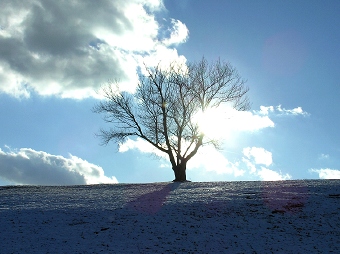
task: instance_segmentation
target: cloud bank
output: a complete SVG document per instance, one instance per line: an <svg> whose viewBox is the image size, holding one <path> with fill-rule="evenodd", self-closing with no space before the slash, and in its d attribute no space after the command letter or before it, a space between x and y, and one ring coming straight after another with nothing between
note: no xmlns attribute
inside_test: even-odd
<svg viewBox="0 0 340 254"><path fill-rule="evenodd" d="M292 109L286 109L280 106L261 106L259 110L242 112L230 109L222 106L204 115L196 115L198 124L202 123L206 136L213 136L221 141L226 140L235 133L251 133L262 130L266 128L272 128L276 126L270 117L283 116L296 116L300 115L305 116L309 115L307 112L303 111L301 107L297 107ZM261 180L267 181L284 180L291 179L290 175L268 168L273 165L272 153L260 147L247 147L243 149L240 161L233 162L227 159L221 150L219 151L210 146L203 146L198 151L197 155L190 160L190 169L202 168L207 172L217 173L217 175L226 174L232 175L235 177L243 176L247 173L252 177ZM166 154L154 148L147 142L139 138L135 140L131 139L127 139L125 143L119 145L119 152L126 152L134 149L144 153L153 153L162 158L167 160Z"/></svg>
<svg viewBox="0 0 340 254"><path fill-rule="evenodd" d="M113 177L110 178L104 175L104 172L102 168L96 165L90 163L75 156L70 155L70 158L65 158L62 156L52 155L42 151L37 151L27 148L22 148L17 151L11 151L5 152L0 149L0 178L15 184L44 185L77 185L88 184L111 183L118 183L117 179Z"/></svg>
<svg viewBox="0 0 340 254"><path fill-rule="evenodd" d="M173 19L158 21L157 14L165 10L162 0L88 1L77 0L71 1L38 0L32 1L21 1L5 0L0 2L0 91L18 97L29 97L32 91L42 95L52 95L79 99L92 96L98 96L95 91L110 79L120 80L124 90L133 90L137 83L136 68L144 63L152 64L163 59L170 61L179 60L185 62L184 56L179 56L174 46L186 41L189 33L187 27L181 21Z"/></svg>

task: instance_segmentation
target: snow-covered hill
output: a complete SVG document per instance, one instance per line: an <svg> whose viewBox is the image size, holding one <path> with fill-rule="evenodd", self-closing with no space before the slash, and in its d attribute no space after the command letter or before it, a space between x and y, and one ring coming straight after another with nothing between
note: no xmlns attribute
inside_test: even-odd
<svg viewBox="0 0 340 254"><path fill-rule="evenodd" d="M0 187L0 253L218 253L340 253L340 180L311 180L305 181L255 182L167 183L101 185L57 187L35 186L10 186Z"/></svg>

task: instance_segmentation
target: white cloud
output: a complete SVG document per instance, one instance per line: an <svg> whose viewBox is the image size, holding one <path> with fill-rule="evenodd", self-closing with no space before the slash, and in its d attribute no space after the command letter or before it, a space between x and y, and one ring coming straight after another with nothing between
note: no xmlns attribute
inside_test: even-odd
<svg viewBox="0 0 340 254"><path fill-rule="evenodd" d="M151 146L147 144L147 142L142 139L138 138L136 139L138 140L133 140L129 138L127 138L127 139L124 143L119 145L119 152L123 152L122 153L129 151L127 150L136 149L137 149L141 151L142 152L152 152L151 147Z"/></svg>
<svg viewBox="0 0 340 254"><path fill-rule="evenodd" d="M172 19L171 21L172 25L170 37L164 40L163 42L165 45L169 45L178 44L186 42L187 39L189 34L189 30L187 28L185 24L178 20Z"/></svg>
<svg viewBox="0 0 340 254"><path fill-rule="evenodd" d="M135 149L138 150L143 153L151 153L156 155L160 157L168 158L166 153L163 152L153 146L149 143L143 139L138 137L136 140L135 140L128 138L127 139L124 143L119 145L119 152L127 152L127 151Z"/></svg>
<svg viewBox="0 0 340 254"><path fill-rule="evenodd" d="M173 48L173 49L166 47L162 44L160 44L155 46L153 51L150 51L148 55L139 56L138 59L139 66L141 66L141 69L144 74L146 74L146 71L144 67L144 63L148 66L155 66L159 65L161 69L166 69L170 66L169 65L174 63L175 62L186 67L186 58L182 55L179 56L177 50Z"/></svg>
<svg viewBox="0 0 340 254"><path fill-rule="evenodd" d="M170 57L174 60L185 61L185 57L178 55L177 50L169 47L186 41L188 34L185 24L177 20L172 20L161 26L156 17L159 12L164 10L163 0L140 0L85 2L80 0L70 1L38 0L34 1L5 1L0 3L0 91L18 97L28 97L33 90L42 95L53 95L79 99L92 96L99 96L94 92L109 79L120 80L124 90L133 90L137 83L136 68L144 62L151 64ZM171 30L170 36L166 37L162 36L162 30Z"/></svg>
<svg viewBox="0 0 340 254"><path fill-rule="evenodd" d="M260 115L256 112L244 111L238 111L233 109L226 105L221 105L217 108L209 109L203 113L200 112L195 115L194 119L208 138L217 139L228 139L233 133L238 132L253 132L258 131L262 129L275 126L274 122L267 116Z"/></svg>
<svg viewBox="0 0 340 254"><path fill-rule="evenodd" d="M102 168L96 165L90 163L75 156L70 155L70 158L65 158L62 156L52 155L42 151L37 151L27 148L22 148L17 151L11 151L5 152L0 149L0 178L13 183L18 184L47 185L67 185L88 184L111 183L118 183L117 179L114 177L106 177Z"/></svg>
<svg viewBox="0 0 340 254"><path fill-rule="evenodd" d="M270 114L278 116L296 116L298 115L307 116L310 114L304 111L303 111L302 107L298 107L291 109L286 109L281 107L283 106L279 105L275 107L273 106L260 106L260 110L259 111L255 111L256 114L263 115L270 115Z"/></svg>
<svg viewBox="0 0 340 254"><path fill-rule="evenodd" d="M248 147L243 149L243 153L245 157L242 158L243 163L245 164L251 174L257 176L262 180L267 181L271 181L284 180L291 179L291 176L288 174L283 174L280 172L275 171L271 169L266 168L262 166L259 168L257 168L257 165L264 165L268 166L272 165L273 161L272 160L272 153L268 151L263 148L257 147Z"/></svg>
<svg viewBox="0 0 340 254"><path fill-rule="evenodd" d="M317 173L319 174L319 178L322 179L340 179L340 170L325 168L327 169L310 169L310 172Z"/></svg>
<svg viewBox="0 0 340 254"><path fill-rule="evenodd" d="M309 114L308 113L303 111L301 107L299 107L292 109L286 109L281 107L281 105L280 105L276 107L277 111L284 115L301 115L305 116Z"/></svg>
<svg viewBox="0 0 340 254"><path fill-rule="evenodd" d="M258 130L270 127L275 127L274 123L269 117L265 116L260 116L253 113L249 111L237 111L234 116L230 118L230 123L232 124L231 128L235 130L244 131L258 131Z"/></svg>
<svg viewBox="0 0 340 254"><path fill-rule="evenodd" d="M280 173L273 170L262 167L261 168L257 173L257 175L262 179L260 180L267 181L273 181L286 180L291 179L291 176L288 174L282 174L280 171Z"/></svg>
<svg viewBox="0 0 340 254"><path fill-rule="evenodd" d="M243 153L249 160L250 158L254 159L255 163L258 164L262 164L268 166L272 164L272 153L268 151L263 148L253 147L248 147L243 149Z"/></svg>
<svg viewBox="0 0 340 254"><path fill-rule="evenodd" d="M257 170L256 167L256 165L250 161L250 160L243 157L242 159L243 163L245 163L246 166L249 170L251 174L255 174Z"/></svg>
<svg viewBox="0 0 340 254"><path fill-rule="evenodd" d="M198 152L187 164L192 168L197 168L202 167L208 172L214 172L218 174L228 174L232 175L236 177L244 175L245 171L239 168L239 164L230 162L222 153L211 146L202 146Z"/></svg>
<svg viewBox="0 0 340 254"><path fill-rule="evenodd" d="M266 106L268 107L264 106L260 106L260 111L257 112L261 115L267 115L271 112L274 112L274 107L272 106Z"/></svg>

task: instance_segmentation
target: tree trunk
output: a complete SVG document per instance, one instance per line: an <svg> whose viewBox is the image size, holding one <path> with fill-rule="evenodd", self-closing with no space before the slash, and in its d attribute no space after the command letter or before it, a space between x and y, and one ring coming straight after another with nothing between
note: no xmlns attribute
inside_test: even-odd
<svg viewBox="0 0 340 254"><path fill-rule="evenodd" d="M174 182L185 182L186 180L186 162L183 162L174 167L173 168L175 176Z"/></svg>

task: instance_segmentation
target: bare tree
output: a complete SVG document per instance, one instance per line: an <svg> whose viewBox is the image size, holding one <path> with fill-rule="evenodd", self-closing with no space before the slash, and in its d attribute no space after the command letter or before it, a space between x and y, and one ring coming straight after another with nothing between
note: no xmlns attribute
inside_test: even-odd
<svg viewBox="0 0 340 254"><path fill-rule="evenodd" d="M248 110L250 106L247 95L248 89L234 68L228 63L219 61L209 64L204 57L198 62L190 63L185 66L180 66L174 63L164 70L159 66L152 68L146 68L148 74L139 76L139 83L135 93L120 92L117 88L117 81L102 89L105 99L94 106L93 111L97 113L103 113L105 122L112 124L112 128L108 130L101 130L99 135L105 145L111 141L121 145L129 136L137 136L148 142L157 149L167 154L172 166L175 176L175 181L186 181L186 164L197 152L200 147L205 144L211 144L218 148L218 140L207 139L193 118L199 111L203 112L210 108L218 107L223 103L230 103L234 109L241 111Z"/></svg>

